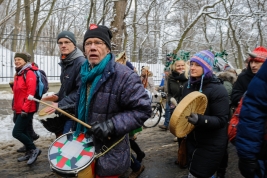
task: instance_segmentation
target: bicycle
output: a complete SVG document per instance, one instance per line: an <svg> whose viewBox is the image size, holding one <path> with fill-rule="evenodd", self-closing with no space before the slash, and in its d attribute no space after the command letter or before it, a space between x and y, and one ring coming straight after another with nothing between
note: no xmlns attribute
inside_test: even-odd
<svg viewBox="0 0 267 178"><path fill-rule="evenodd" d="M152 113L151 117L146 120L143 125L146 128L151 128L156 126L160 121L162 114L163 110L165 110L164 103L165 99L166 101L167 96L165 92L160 92L160 96L154 97L157 99L156 102L153 102L153 98L152 101L151 105L152 109ZM160 97L158 100L157 97Z"/></svg>

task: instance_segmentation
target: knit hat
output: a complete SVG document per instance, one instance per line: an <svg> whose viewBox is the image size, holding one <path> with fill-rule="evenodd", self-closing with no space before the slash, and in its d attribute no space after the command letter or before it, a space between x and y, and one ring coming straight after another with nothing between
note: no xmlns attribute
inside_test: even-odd
<svg viewBox="0 0 267 178"><path fill-rule="evenodd" d="M211 51L207 50L203 50L205 51L201 51L195 54L190 60L190 62L195 62L199 64L204 70L204 75L205 75L211 72L212 74L212 70L214 61L214 55Z"/></svg>
<svg viewBox="0 0 267 178"><path fill-rule="evenodd" d="M190 60L190 62L195 62L197 63L203 68L204 72L201 78L201 82L199 92L202 92L203 80L205 76L207 77L211 77L213 73L212 72L213 65L214 61L214 55L211 51L207 50L206 50L196 53ZM187 88L190 88L190 84L192 80L191 76L188 81L188 84Z"/></svg>
<svg viewBox="0 0 267 178"><path fill-rule="evenodd" d="M248 52L249 56L250 56L249 61L251 61L264 62L266 60L267 56L267 49L261 46L260 46L256 48L251 52Z"/></svg>
<svg viewBox="0 0 267 178"><path fill-rule="evenodd" d="M102 25L90 24L90 26L88 30L86 32L84 36L83 46L84 48L85 42L88 38L98 38L104 41L107 47L111 50L111 43L112 33L109 29L108 27Z"/></svg>
<svg viewBox="0 0 267 178"><path fill-rule="evenodd" d="M69 39L76 47L76 41L75 37L73 33L68 31L62 31L62 32L58 34L57 39L57 43L59 39L61 38L65 38Z"/></svg>
<svg viewBox="0 0 267 178"><path fill-rule="evenodd" d="M145 66L141 68L144 69L148 71L149 71L150 67L149 66Z"/></svg>
<svg viewBox="0 0 267 178"><path fill-rule="evenodd" d="M17 53L19 52L15 53L15 57L14 58L18 57L22 58L25 62L30 62L31 58L31 55L28 53Z"/></svg>

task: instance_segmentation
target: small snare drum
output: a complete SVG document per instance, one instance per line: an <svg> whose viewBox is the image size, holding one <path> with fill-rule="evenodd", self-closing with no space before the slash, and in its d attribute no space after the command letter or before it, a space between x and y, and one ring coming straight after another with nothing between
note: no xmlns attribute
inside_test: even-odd
<svg viewBox="0 0 267 178"><path fill-rule="evenodd" d="M95 149L92 138L85 138L85 135L83 133L76 137L74 136L72 132L63 135L58 138L53 142L48 151L48 159L50 164L51 170L59 176L66 177L90 178L95 178L95 169L94 171L95 163L94 159L95 155Z"/></svg>

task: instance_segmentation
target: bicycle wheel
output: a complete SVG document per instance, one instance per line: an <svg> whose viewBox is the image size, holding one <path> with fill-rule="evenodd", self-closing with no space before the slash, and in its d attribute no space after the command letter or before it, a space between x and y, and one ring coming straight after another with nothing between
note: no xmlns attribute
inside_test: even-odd
<svg viewBox="0 0 267 178"><path fill-rule="evenodd" d="M160 104L156 104L158 105L152 106L152 113L151 117L146 120L143 125L144 127L149 128L154 127L160 122L162 111Z"/></svg>

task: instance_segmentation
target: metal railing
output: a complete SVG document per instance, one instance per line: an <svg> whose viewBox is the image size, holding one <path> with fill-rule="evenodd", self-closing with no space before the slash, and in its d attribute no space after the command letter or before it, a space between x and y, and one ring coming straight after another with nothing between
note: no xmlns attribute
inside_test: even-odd
<svg viewBox="0 0 267 178"><path fill-rule="evenodd" d="M34 61L38 66L41 69L45 71L49 80L55 80L59 81L59 77L61 72L61 67L57 64L60 62L59 55L59 50L55 38L39 37L36 49L34 51ZM20 52L25 51L25 36L20 35L16 36L10 36L3 34L5 35L0 36L0 82L8 82L12 80L15 73L14 59L14 55L16 51ZM126 52L127 58L130 62L134 59L137 62L132 62L133 66L137 69L139 76L140 74L140 70L142 66L149 66L151 71L153 72L153 77L156 84L161 83L162 75L164 68L167 52L162 54L162 56L158 56L158 50L150 48L143 48L140 55L140 51L132 51L129 48ZM12 44L14 41L15 38L17 44L15 49L12 51ZM113 50L112 53L117 54L121 52Z"/></svg>

